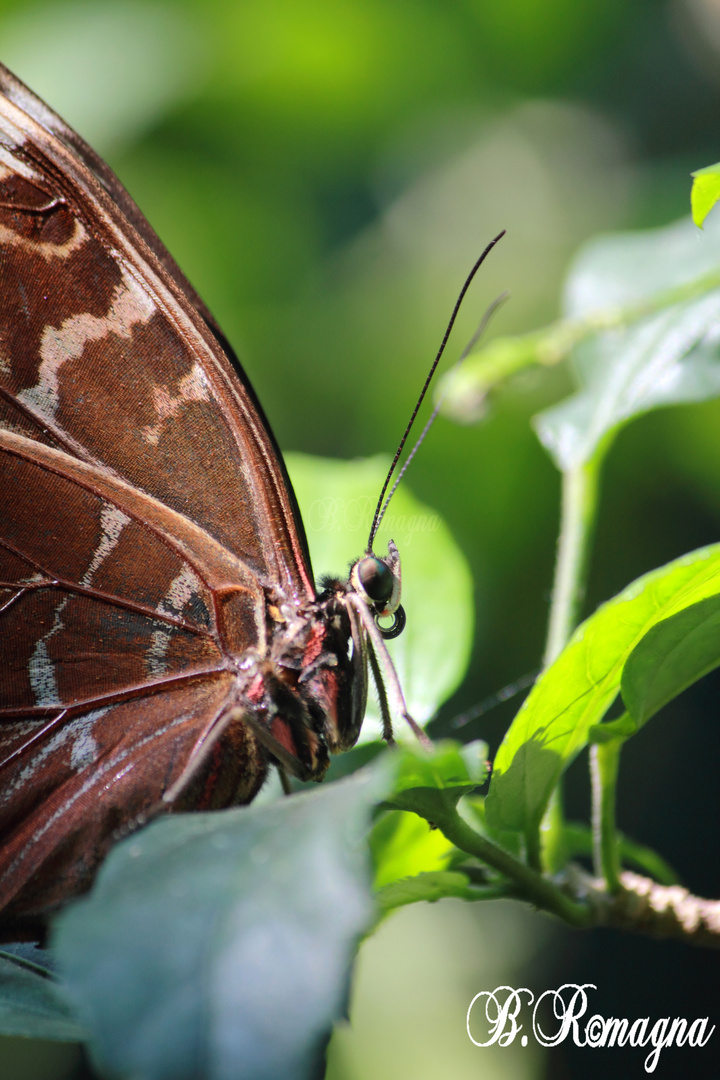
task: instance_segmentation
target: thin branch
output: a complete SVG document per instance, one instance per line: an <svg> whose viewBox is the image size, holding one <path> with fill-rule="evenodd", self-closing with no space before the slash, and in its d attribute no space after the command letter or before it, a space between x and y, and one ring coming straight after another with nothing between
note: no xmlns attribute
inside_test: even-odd
<svg viewBox="0 0 720 1080"><path fill-rule="evenodd" d="M512 337L498 337L470 356L463 369L454 376L448 375L442 386L445 397L443 411L449 415L464 415L467 411L467 402L482 399L492 387L521 370L537 365L554 365L565 359L576 345L595 334L612 329L626 329L641 320L674 304L700 297L720 286L720 271L714 270L683 284L661 291L643 301L593 311L581 318L559 320L543 329Z"/></svg>
<svg viewBox="0 0 720 1080"><path fill-rule="evenodd" d="M602 881L591 878L577 867L570 865L567 880L573 894L578 901L588 903L593 912L592 924L604 925L655 937L670 938L705 947L720 948L720 900L710 900L696 896L680 885L661 885L646 877L625 870L621 875L618 892L608 893Z"/></svg>
<svg viewBox="0 0 720 1080"><path fill-rule="evenodd" d="M525 864L518 861L507 852L473 830L456 812L444 814L441 820L435 820L434 823L450 841L463 851L474 856L501 873L517 886L523 897L538 907L555 914L570 925L581 927L589 925L592 915L586 906L571 899L552 882Z"/></svg>

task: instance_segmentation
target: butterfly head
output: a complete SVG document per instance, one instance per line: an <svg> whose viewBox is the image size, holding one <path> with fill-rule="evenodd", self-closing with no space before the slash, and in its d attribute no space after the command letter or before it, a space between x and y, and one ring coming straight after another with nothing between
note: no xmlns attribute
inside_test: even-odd
<svg viewBox="0 0 720 1080"><path fill-rule="evenodd" d="M371 612L380 633L384 639L391 639L396 637L403 631L406 621L405 611L400 604L401 588L401 568L399 552L392 539L388 543L388 555L380 558L370 550L350 568L350 583L356 594L364 600ZM390 618L394 621L388 626L383 626L380 620Z"/></svg>

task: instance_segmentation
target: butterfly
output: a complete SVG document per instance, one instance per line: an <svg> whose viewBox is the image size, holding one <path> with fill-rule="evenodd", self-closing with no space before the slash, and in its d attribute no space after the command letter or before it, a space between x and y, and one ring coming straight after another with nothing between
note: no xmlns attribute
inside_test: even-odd
<svg viewBox="0 0 720 1080"><path fill-rule="evenodd" d="M49 911L88 886L113 840L158 811L215 809L252 801L273 765L303 779L322 779L331 755L355 744L365 711L368 659L381 684L380 657L393 702L407 713L382 641L402 630L399 554L392 543L383 558L369 550L354 564L348 580L332 579L315 589L305 532L283 459L252 387L214 319L109 168L65 123L6 69L0 67L0 908L15 937L32 936ZM387 698L383 692L386 734L390 737Z"/></svg>

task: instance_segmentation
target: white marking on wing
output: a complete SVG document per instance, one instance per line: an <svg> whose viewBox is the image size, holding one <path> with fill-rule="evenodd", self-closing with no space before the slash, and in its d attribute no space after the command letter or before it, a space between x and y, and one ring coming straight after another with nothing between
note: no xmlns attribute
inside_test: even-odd
<svg viewBox="0 0 720 1080"><path fill-rule="evenodd" d="M100 542L95 550L89 567L81 580L80 584L87 586L91 583L93 575L112 550L117 546L122 530L131 520L125 513L118 508L110 504L104 504L101 513L101 522L102 536Z"/></svg>
<svg viewBox="0 0 720 1080"><path fill-rule="evenodd" d="M49 655L48 643L53 636L64 627L62 615L70 597L66 595L56 607L51 629L37 641L35 649L28 662L28 677L38 705L53 705L61 703L54 662ZM90 585L93 577L98 568L116 546L123 528L132 520L114 505L104 504L100 513L101 538L94 552L89 566L80 583L86 586Z"/></svg>
<svg viewBox="0 0 720 1080"><path fill-rule="evenodd" d="M32 760L16 774L8 785L4 786L0 795L0 805L8 803L15 793L31 780L47 760L67 743L72 742L70 761L71 768L77 771L96 761L98 750L92 731L95 722L110 710L107 706L88 713L66 723L41 746L33 753Z"/></svg>
<svg viewBox="0 0 720 1080"><path fill-rule="evenodd" d="M157 607L157 611L162 614L179 616L193 595L200 591L201 585L200 580L189 566L185 566L170 585L164 598Z"/></svg>
<svg viewBox="0 0 720 1080"><path fill-rule="evenodd" d="M103 339L111 333L127 339L131 336L134 326L148 322L156 310L155 305L151 297L130 274L123 274L123 283L115 289L112 303L107 315L102 317L84 313L75 315L65 320L60 328L48 326L44 332L40 348L41 362L36 386L21 391L17 396L20 401L38 410L44 415L52 417L57 410L59 402L59 374L64 362L80 358L89 342Z"/></svg>
<svg viewBox="0 0 720 1080"><path fill-rule="evenodd" d="M18 174L29 180L37 181L39 179L36 173L24 162L11 153L9 150L0 143L0 180L3 180L12 175Z"/></svg>
<svg viewBox="0 0 720 1080"><path fill-rule="evenodd" d="M175 396L163 385L153 387L152 393L153 403L158 419L156 424L148 425L142 429L142 435L145 441L151 445L157 445L166 421L179 415L186 403L209 400L211 396L209 383L206 374L197 362L188 374L178 381L178 392Z"/></svg>
<svg viewBox="0 0 720 1080"><path fill-rule="evenodd" d="M108 758L91 770L85 780L55 812L47 817L42 826L38 827L33 834L32 839L19 853L5 871L7 878L16 871L33 847L56 822L93 788L99 790L109 773L114 773L112 781L115 785L145 757L141 752L146 746L165 735L168 731L185 723L194 716L190 713L173 719L166 725L160 727L128 747L110 754ZM121 771L116 771L123 762L127 762Z"/></svg>
<svg viewBox="0 0 720 1080"><path fill-rule="evenodd" d="M79 219L75 218L73 224L73 232L69 239L62 244L52 242L32 240L5 226L0 226L0 245L23 247L32 254L39 255L47 261L67 258L82 246L88 237L88 233Z"/></svg>
<svg viewBox="0 0 720 1080"><path fill-rule="evenodd" d="M26 134L5 116L0 115L0 145L13 149L19 148L23 146L26 140ZM3 153L3 159L11 161L15 166L15 159L6 149Z"/></svg>
<svg viewBox="0 0 720 1080"><path fill-rule="evenodd" d="M171 635L168 630L155 630L151 636L150 644L146 653L145 664L148 675L152 677L160 677L167 672L167 651L170 645Z"/></svg>
<svg viewBox="0 0 720 1080"><path fill-rule="evenodd" d="M59 691L56 678L54 663L48 653L47 640L63 626L60 616L67 602L66 597L56 609L53 626L46 636L38 640L35 649L28 662L28 677L38 705L51 705L59 703Z"/></svg>
<svg viewBox="0 0 720 1080"><path fill-rule="evenodd" d="M83 718L82 729L77 731L71 751L70 766L74 771L79 771L89 765L94 764L98 757L99 750L98 745L92 733L92 726L97 718L107 710L103 709L94 712Z"/></svg>
<svg viewBox="0 0 720 1080"><path fill-rule="evenodd" d="M156 607L158 614L179 617L190 599L200 591L201 585L197 575L186 565L171 583L162 601ZM173 632L165 629L158 629L152 633L150 644L146 654L146 669L151 677L161 677L167 670L167 652Z"/></svg>

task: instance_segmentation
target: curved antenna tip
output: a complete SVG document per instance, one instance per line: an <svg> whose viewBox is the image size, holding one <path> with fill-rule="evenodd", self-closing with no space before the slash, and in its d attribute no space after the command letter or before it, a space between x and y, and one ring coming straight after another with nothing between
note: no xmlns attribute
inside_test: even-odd
<svg viewBox="0 0 720 1080"><path fill-rule="evenodd" d="M430 369L407 426L398 446L380 494L373 518L368 540L367 553L371 553L374 540L389 499L385 501L385 495L408 437L446 346L464 298L478 270L492 249L507 232L504 228L490 241L476 261L466 279L453 309L440 346Z"/></svg>

